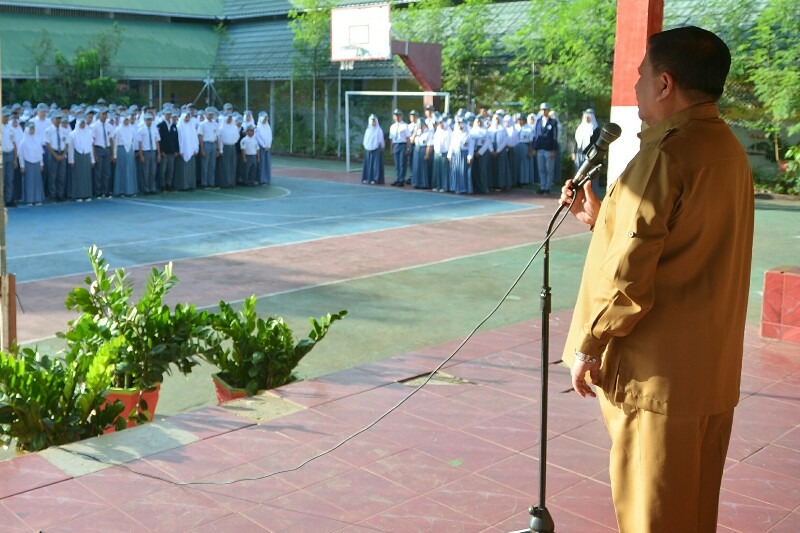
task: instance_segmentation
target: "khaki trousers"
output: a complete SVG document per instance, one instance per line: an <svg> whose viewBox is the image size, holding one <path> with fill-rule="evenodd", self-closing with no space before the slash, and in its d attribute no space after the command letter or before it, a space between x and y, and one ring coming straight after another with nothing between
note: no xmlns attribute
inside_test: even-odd
<svg viewBox="0 0 800 533"><path fill-rule="evenodd" d="M716 531L720 487L733 419L733 410L712 416L667 416L612 402L598 390L603 415L612 441L610 460L610 475L615 511L621 533L712 533Z"/></svg>

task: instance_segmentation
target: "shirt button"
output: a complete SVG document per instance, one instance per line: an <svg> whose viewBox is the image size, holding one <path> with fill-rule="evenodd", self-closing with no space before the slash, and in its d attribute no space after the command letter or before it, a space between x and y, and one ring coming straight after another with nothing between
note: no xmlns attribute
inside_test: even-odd
<svg viewBox="0 0 800 533"><path fill-rule="evenodd" d="M635 237L636 235L636 233L632 231L629 231L627 234L628 237L631 238Z"/></svg>

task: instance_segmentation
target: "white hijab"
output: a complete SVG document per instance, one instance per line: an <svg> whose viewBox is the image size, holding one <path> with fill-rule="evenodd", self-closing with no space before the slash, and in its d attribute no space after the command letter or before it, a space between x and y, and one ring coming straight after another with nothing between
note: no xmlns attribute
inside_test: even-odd
<svg viewBox="0 0 800 533"><path fill-rule="evenodd" d="M598 124L594 112L589 111L585 111L582 116L581 122L576 130L575 137L577 147L579 151L585 150L591 143L591 138L594 131L598 128ZM591 118L590 122L585 121L587 116Z"/></svg>
<svg viewBox="0 0 800 533"><path fill-rule="evenodd" d="M86 119L82 117L77 119L75 128L70 135L72 145L75 151L81 154L85 154L92 153L93 138L91 129L86 124ZM80 125L84 125L83 129Z"/></svg>
<svg viewBox="0 0 800 533"><path fill-rule="evenodd" d="M197 131L192 121L186 122L186 118L190 116L188 113L183 113L180 118L177 126L179 145L181 155L186 162L190 161L193 156L196 155L199 149L199 140Z"/></svg>
<svg viewBox="0 0 800 533"><path fill-rule="evenodd" d="M369 123L365 132L363 142L363 147L368 151L372 151L384 145L384 136L383 131L380 126L377 118L374 114L369 116ZM373 119L375 122L374 126L372 123Z"/></svg>
<svg viewBox="0 0 800 533"><path fill-rule="evenodd" d="M266 113L259 117L259 123L256 129L256 134L259 145L263 148L271 148L272 140L273 142L271 125L269 123L269 117Z"/></svg>

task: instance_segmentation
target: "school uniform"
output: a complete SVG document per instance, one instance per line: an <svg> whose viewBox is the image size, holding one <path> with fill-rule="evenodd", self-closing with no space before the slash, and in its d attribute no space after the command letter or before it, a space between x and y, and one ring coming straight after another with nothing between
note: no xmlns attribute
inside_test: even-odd
<svg viewBox="0 0 800 533"><path fill-rule="evenodd" d="M555 176L556 164L556 154L558 150L558 123L553 118L543 116L537 119L535 123L534 138L533 142L536 152L540 181L540 191L544 193L549 193Z"/></svg>
<svg viewBox="0 0 800 533"><path fill-rule="evenodd" d="M508 160L509 171L510 175L510 185L513 187L518 185L520 181L520 177L518 173L517 162L517 147L519 143L518 131L516 129L510 115L507 115L504 123L508 139L506 152L506 156Z"/></svg>
<svg viewBox="0 0 800 533"><path fill-rule="evenodd" d="M471 177L469 170L468 160L471 159L474 151L474 145L470 140L468 132L461 130L457 126L452 135L448 152L448 158L450 162L450 185L449 189L456 194L473 194L473 189Z"/></svg>
<svg viewBox="0 0 800 533"><path fill-rule="evenodd" d="M420 124L419 119L408 123L407 159L406 168L410 173L413 169L414 152L414 140ZM406 179L405 181L406 185L411 183L411 179Z"/></svg>
<svg viewBox="0 0 800 533"><path fill-rule="evenodd" d="M505 190L511 188L511 179L509 163L506 153L508 139L508 135L504 126L496 124L488 129L494 148L492 155L490 181L490 188Z"/></svg>
<svg viewBox="0 0 800 533"><path fill-rule="evenodd" d="M68 186L68 194L69 198L80 201L92 199L92 168L95 162L94 153L92 149L93 139L91 131L83 119L79 119L76 124L76 128L71 132L68 150L68 160L72 170Z"/></svg>
<svg viewBox="0 0 800 533"><path fill-rule="evenodd" d="M490 181L493 145L489 133L486 128L473 126L470 130L470 135L473 146L473 157L471 167L473 188L474 192L485 194L490 193Z"/></svg>
<svg viewBox="0 0 800 533"><path fill-rule="evenodd" d="M176 159L178 154L179 148L177 124L170 118L170 121L165 120L158 124L158 128L160 140L159 147L161 154L161 160L158 166L158 181L160 190L174 190L175 171Z"/></svg>
<svg viewBox="0 0 800 533"><path fill-rule="evenodd" d="M113 145L114 155L116 161L115 172L112 191L114 196L135 196L138 192L138 187L136 171L136 146L137 130L135 126L129 124L118 126L115 132Z"/></svg>
<svg viewBox="0 0 800 533"><path fill-rule="evenodd" d="M46 149L50 155L47 162L48 170L45 191L46 197L52 200L61 201L66 200L66 177L67 161L68 129L54 124L45 131L45 143Z"/></svg>
<svg viewBox="0 0 800 533"><path fill-rule="evenodd" d="M222 146L222 153L221 164L217 166L219 167L217 186L222 187L233 187L236 183L236 148L240 140L240 129L231 119L231 122L224 122L220 129L220 139Z"/></svg>
<svg viewBox="0 0 800 533"><path fill-rule="evenodd" d="M217 121L210 120L204 120L198 124L198 135L202 137L202 149L200 159L200 186L205 187L214 187L216 179L216 163L218 153L221 153L221 145L219 139L219 131L220 127Z"/></svg>
<svg viewBox="0 0 800 533"><path fill-rule="evenodd" d="M44 199L44 192L42 174L44 166L44 150L37 137L28 131L24 135L18 146L18 156L20 168L23 175L23 202L32 205L37 205L42 203Z"/></svg>
<svg viewBox="0 0 800 533"><path fill-rule="evenodd" d="M152 124L149 126L145 123L138 128L138 140L140 156L140 163L142 171L141 178L141 183L139 183L139 190L143 193L158 193L156 179L156 174L160 136L157 127Z"/></svg>
<svg viewBox="0 0 800 533"><path fill-rule="evenodd" d="M94 121L91 126L96 163L94 168L93 183L93 187L94 195L99 198L110 197L112 188L111 179L111 143L114 133L114 129L111 125L108 119L104 122L98 119Z"/></svg>
<svg viewBox="0 0 800 533"><path fill-rule="evenodd" d="M449 190L449 177L450 173L449 169L450 165L447 156L451 140L452 132L445 126L436 129L433 138L433 160L431 186L434 191L445 192Z"/></svg>
<svg viewBox="0 0 800 533"><path fill-rule="evenodd" d="M406 155L409 137L410 137L408 125L405 121L401 120L399 122L395 122L390 126L389 135L392 146L393 159L396 172L396 179L393 185L399 185L405 182L406 168Z"/></svg>
<svg viewBox="0 0 800 533"><path fill-rule="evenodd" d="M433 137L429 129L420 129L415 136L414 145L414 154L412 166L412 187L420 189L426 189L430 188L430 181L432 166L432 158L428 154L428 148L432 143Z"/></svg>
<svg viewBox="0 0 800 533"><path fill-rule="evenodd" d="M362 143L364 150L364 161L362 171L362 183L377 184L384 184L384 166L382 150L385 145L384 134L376 117L372 114L369 118L369 123L366 129ZM375 121L374 125L370 122Z"/></svg>
<svg viewBox="0 0 800 533"><path fill-rule="evenodd" d="M191 122L185 120L187 115L183 114L179 120L177 126L179 146L179 154L176 160L175 185L175 190L192 190L196 188L196 157L199 152L199 138L196 127Z"/></svg>
<svg viewBox="0 0 800 533"><path fill-rule="evenodd" d="M14 162L16 158L16 148L18 141L16 130L11 124L11 119L7 123L2 125L2 139L0 139L0 146L2 150L3 173L4 193L4 204L7 206L12 206L16 204L15 191L14 166Z"/></svg>
<svg viewBox="0 0 800 533"><path fill-rule="evenodd" d="M258 142L260 150L259 165L259 183L263 185L269 185L271 182L271 149L273 141L273 136L271 127L268 121L262 118L259 124L256 128L255 136Z"/></svg>
<svg viewBox="0 0 800 533"><path fill-rule="evenodd" d="M533 174L531 168L531 143L533 139L533 129L527 124L522 126L516 125L519 142L515 149L515 156L516 174L519 185L527 185L532 184Z"/></svg>
<svg viewBox="0 0 800 533"><path fill-rule="evenodd" d="M245 135L240 142L240 148L244 165L242 175L244 184L254 186L258 184L257 166L258 160L259 145L255 135Z"/></svg>

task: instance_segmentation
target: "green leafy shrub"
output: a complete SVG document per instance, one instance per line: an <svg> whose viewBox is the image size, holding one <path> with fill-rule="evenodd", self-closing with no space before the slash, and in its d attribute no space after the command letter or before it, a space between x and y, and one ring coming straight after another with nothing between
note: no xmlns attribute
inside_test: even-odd
<svg viewBox="0 0 800 533"><path fill-rule="evenodd" d="M170 374L173 365L186 375L198 364L198 355L214 342L207 311L198 312L193 305L179 304L172 309L164 303L164 297L177 282L170 263L161 270L153 268L148 277L140 299L131 303L132 287L123 269L115 269L112 277L108 275L108 266L99 249L94 245L88 252L95 278L86 277L86 287L76 287L66 297L66 307L81 313L77 318L70 322L68 332L58 335L66 339L70 349L78 347L87 353L95 353L108 340L119 337L123 339L114 371L112 387L133 388L143 391L151 390L161 383L165 374Z"/></svg>
<svg viewBox="0 0 800 533"><path fill-rule="evenodd" d="M345 317L348 311L342 311L317 319L311 318L312 329L307 337L296 341L292 331L281 317L260 318L255 310L256 298L252 296L244 301L240 311L236 312L230 305L223 301L219 302L220 312L211 316L213 329L221 335L224 344L205 353L206 359L219 368L221 377L231 386L244 389L252 396L256 391L278 387L295 380L292 372L301 360L306 355L324 338L332 323Z"/></svg>
<svg viewBox="0 0 800 533"><path fill-rule="evenodd" d="M123 409L122 403L107 404L104 394L111 384L117 352L123 344L123 338L117 338L103 344L96 352L89 354L77 348L67 353L63 359L44 355L35 350L14 346L9 353L0 352L0 440L6 448L15 438L17 450L37 451L51 446L64 444L99 435L113 424Z"/></svg>

